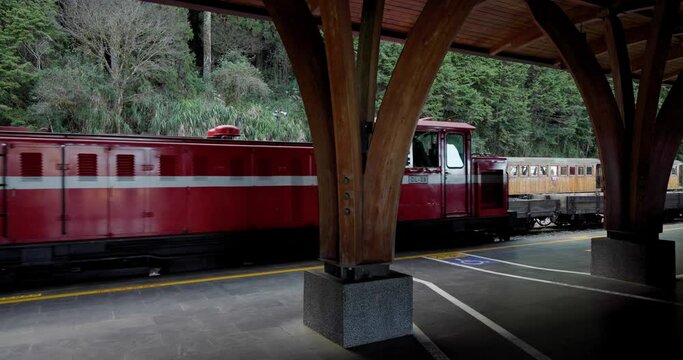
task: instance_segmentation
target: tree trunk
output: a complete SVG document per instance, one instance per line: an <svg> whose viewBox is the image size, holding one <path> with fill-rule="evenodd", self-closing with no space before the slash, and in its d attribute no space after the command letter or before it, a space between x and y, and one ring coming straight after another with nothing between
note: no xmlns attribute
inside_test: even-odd
<svg viewBox="0 0 683 360"><path fill-rule="evenodd" d="M202 74L205 79L209 79L211 71L212 64L211 35L211 12L204 12L203 15L202 38L203 50L203 74Z"/></svg>

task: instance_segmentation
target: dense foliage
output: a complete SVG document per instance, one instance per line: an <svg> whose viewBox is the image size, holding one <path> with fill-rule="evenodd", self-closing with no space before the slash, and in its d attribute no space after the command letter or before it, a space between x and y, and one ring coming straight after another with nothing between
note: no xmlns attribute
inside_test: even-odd
<svg viewBox="0 0 683 360"><path fill-rule="evenodd" d="M105 132L192 135L200 136L216 124L236 124L248 139L303 141L310 140L302 103L285 53L272 23L235 17L212 15L210 33L203 32L202 19L197 12L128 0L3 0L0 4L0 124L50 128L55 131L96 133ZM451 53L446 58L423 109L423 116L467 122L478 127L475 142L475 152L513 156L596 156L596 144L582 100L568 72ZM401 50L401 44L382 43L378 79L379 103ZM211 72L202 74L203 35L210 37Z"/></svg>

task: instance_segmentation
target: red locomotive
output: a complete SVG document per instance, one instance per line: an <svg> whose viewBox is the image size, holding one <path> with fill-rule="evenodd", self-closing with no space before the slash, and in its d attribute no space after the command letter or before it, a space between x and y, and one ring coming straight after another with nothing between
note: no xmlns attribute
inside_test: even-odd
<svg viewBox="0 0 683 360"><path fill-rule="evenodd" d="M311 144L260 142L234 140L240 131L230 125L210 130L208 138L132 136L106 135L100 136L0 131L2 164L0 266L5 269L25 265L70 264L128 258L162 258L194 253L219 245L223 252L232 235L267 230L315 228L318 218L315 164ZM418 125L406 166L399 211L399 222L437 221L453 223L454 228L482 228L500 232L505 237L508 223L506 159L496 157L471 157L470 142L473 127L467 124L421 120Z"/></svg>

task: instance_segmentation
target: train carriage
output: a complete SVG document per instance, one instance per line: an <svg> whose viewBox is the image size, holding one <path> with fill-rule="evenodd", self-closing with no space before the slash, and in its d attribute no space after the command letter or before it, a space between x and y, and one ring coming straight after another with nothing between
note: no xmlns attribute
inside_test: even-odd
<svg viewBox="0 0 683 360"><path fill-rule="evenodd" d="M547 225L551 224L582 226L601 223L603 208L602 179L602 169L599 159L587 158L509 157L508 162L510 209L516 216L518 227L530 228L536 225ZM683 209L683 203L681 198L683 162L676 160L673 164L668 184L668 191L665 208L668 220L678 217Z"/></svg>
<svg viewBox="0 0 683 360"><path fill-rule="evenodd" d="M318 219L317 183L313 150L310 144L282 143L233 140L237 128L224 126L209 131L209 138L130 136L97 136L1 131L3 188L1 192L2 216L0 247L0 265L6 269L27 265L85 264L134 258L153 262L191 254L227 251L238 236L268 230L287 238L285 230L315 229ZM407 159L398 214L400 222L446 222L459 229L481 229L500 232L502 236L508 236L506 160L502 157L471 157L471 133L475 128L466 124L420 120Z"/></svg>

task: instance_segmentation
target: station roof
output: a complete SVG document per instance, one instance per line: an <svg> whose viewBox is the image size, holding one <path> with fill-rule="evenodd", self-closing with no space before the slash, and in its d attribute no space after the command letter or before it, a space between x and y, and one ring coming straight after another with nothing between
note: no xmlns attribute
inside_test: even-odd
<svg viewBox="0 0 683 360"><path fill-rule="evenodd" d="M565 67L555 47L536 25L524 0L483 0L471 13L453 42L452 49L460 52L559 68ZM604 35L603 19L610 8L617 9L620 13L630 54L632 71L637 78L643 65L646 41L653 14L654 0L556 0L580 31L584 33L598 60L605 72L609 72L609 60ZM381 34L385 40L403 41L414 25L427 0L386 0ZM268 15L261 0L147 0L154 2L220 13L267 19ZM664 79L671 82L683 68L683 17L679 17L668 56ZM357 31L360 23L362 0L350 0L352 20ZM315 16L319 15L318 0L308 0Z"/></svg>

